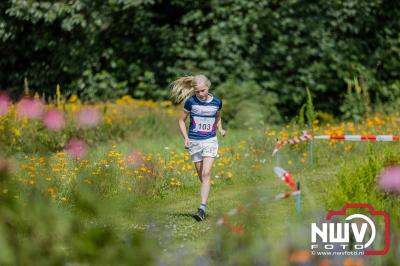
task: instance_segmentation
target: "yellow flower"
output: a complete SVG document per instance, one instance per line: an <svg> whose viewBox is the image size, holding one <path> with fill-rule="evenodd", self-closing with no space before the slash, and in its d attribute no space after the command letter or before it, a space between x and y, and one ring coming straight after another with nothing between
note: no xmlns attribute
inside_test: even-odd
<svg viewBox="0 0 400 266"><path fill-rule="evenodd" d="M163 101L161 104L161 106L168 107L172 105L172 102L168 100L167 101Z"/></svg>
<svg viewBox="0 0 400 266"><path fill-rule="evenodd" d="M76 104L72 104L71 107L71 112L75 113L76 111L77 113L78 108Z"/></svg>
<svg viewBox="0 0 400 266"><path fill-rule="evenodd" d="M21 133L19 129L17 128L13 128L12 131L14 135L18 137L19 135L20 137Z"/></svg>
<svg viewBox="0 0 400 266"><path fill-rule="evenodd" d="M103 119L104 119L105 123L110 124L112 124L112 117L108 115L105 115Z"/></svg>
<svg viewBox="0 0 400 266"><path fill-rule="evenodd" d="M117 105L120 105L132 103L135 100L129 95L125 95L123 96L119 99L116 101Z"/></svg>
<svg viewBox="0 0 400 266"><path fill-rule="evenodd" d="M79 99L77 95L73 94L74 95L71 95L68 101L68 103L75 103L79 101Z"/></svg>

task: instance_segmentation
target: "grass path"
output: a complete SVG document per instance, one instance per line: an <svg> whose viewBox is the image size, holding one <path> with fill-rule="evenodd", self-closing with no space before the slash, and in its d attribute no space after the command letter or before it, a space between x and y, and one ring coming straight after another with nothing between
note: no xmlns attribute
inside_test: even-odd
<svg viewBox="0 0 400 266"><path fill-rule="evenodd" d="M209 246L215 238L217 228L216 221L221 214L257 198L265 196L272 198L277 194L286 190L285 186L272 172L272 167L266 170L265 178L260 178L254 181L250 182L243 178L236 180L231 184L221 184L212 187L207 210L208 218L202 222L196 222L192 216L199 203L199 192L200 186L185 188L169 193L163 199L146 199L140 200L128 215L127 225L131 228L139 228L154 231L166 256L178 253L181 259L185 255L189 257L206 255ZM261 233L266 235L269 240L277 239L281 240L288 236L288 232L292 229L294 223L300 230L307 231L310 223L315 217L315 213L324 214L323 191L325 182L331 180L338 168L331 163L329 167L322 167L298 169L298 173L292 172L295 179L301 181L302 187L302 209L300 215L296 213L295 198L283 200L264 202L258 204L256 210L256 219L262 226Z"/></svg>

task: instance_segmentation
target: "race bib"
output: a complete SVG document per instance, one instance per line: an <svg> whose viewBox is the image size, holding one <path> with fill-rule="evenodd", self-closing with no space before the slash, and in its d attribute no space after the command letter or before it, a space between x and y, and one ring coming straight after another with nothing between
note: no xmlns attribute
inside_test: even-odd
<svg viewBox="0 0 400 266"><path fill-rule="evenodd" d="M215 121L215 117L201 117L195 116L193 117L194 123L194 127L193 131L196 132L208 132L206 133L212 132Z"/></svg>

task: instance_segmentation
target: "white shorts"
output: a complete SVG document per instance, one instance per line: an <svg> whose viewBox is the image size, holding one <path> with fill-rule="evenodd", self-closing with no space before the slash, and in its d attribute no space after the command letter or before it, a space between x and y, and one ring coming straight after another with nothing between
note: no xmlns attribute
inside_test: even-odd
<svg viewBox="0 0 400 266"><path fill-rule="evenodd" d="M203 140L189 140L189 153L191 157L191 161L193 162L197 162L202 161L203 157L217 157L218 153L218 142L217 137L207 139Z"/></svg>

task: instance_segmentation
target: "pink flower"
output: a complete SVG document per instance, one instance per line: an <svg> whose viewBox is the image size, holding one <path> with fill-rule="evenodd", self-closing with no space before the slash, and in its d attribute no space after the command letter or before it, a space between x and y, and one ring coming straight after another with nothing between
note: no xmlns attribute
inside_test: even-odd
<svg viewBox="0 0 400 266"><path fill-rule="evenodd" d="M85 107L87 108L83 108L78 114L77 119L77 123L80 127L84 127L88 128L89 127L93 127L97 125L101 120L102 119L102 115L100 111L93 107Z"/></svg>
<svg viewBox="0 0 400 266"><path fill-rule="evenodd" d="M87 154L88 150L88 145L82 140L76 138L72 138L68 143L66 146L65 150L74 158L82 158Z"/></svg>
<svg viewBox="0 0 400 266"><path fill-rule="evenodd" d="M57 109L49 109L45 114L43 118L43 122L46 126L48 129L52 130L57 131L61 130L64 126L65 123L64 118L63 112L62 112Z"/></svg>
<svg viewBox="0 0 400 266"><path fill-rule="evenodd" d="M17 112L19 116L24 117L31 119L36 119L41 117L44 111L44 107L43 103L39 100L38 99L24 98L18 103L17 108Z"/></svg>
<svg viewBox="0 0 400 266"><path fill-rule="evenodd" d="M132 150L132 151L126 158L127 163L132 166L135 167L140 167L143 163L142 157L138 151L134 150Z"/></svg>
<svg viewBox="0 0 400 266"><path fill-rule="evenodd" d="M0 92L0 116L5 115L7 113L9 105L10 105L10 99L7 94L3 93Z"/></svg>
<svg viewBox="0 0 400 266"><path fill-rule="evenodd" d="M381 172L379 176L379 185L382 190L388 192L396 193L400 194L400 166L391 166L384 168Z"/></svg>

